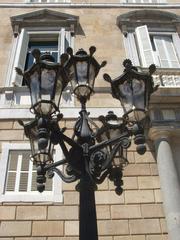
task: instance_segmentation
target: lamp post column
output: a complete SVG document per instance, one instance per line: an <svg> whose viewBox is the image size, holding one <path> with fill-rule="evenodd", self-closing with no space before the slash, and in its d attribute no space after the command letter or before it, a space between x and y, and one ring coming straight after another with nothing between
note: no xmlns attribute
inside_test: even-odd
<svg viewBox="0 0 180 240"><path fill-rule="evenodd" d="M158 169L159 173L161 187L162 191L164 208L167 222L167 226L170 239L171 240L179 240L180 232L180 185L179 181L176 167L174 161L169 138L170 136L170 132L166 131L162 131L157 129L153 134L152 139L154 140L156 152Z"/></svg>
<svg viewBox="0 0 180 240"><path fill-rule="evenodd" d="M79 188L80 194L80 201L79 220L79 240L98 240L98 236L97 223L96 214L95 195L94 190L95 190L91 180L90 179L88 175L84 176L80 180Z"/></svg>

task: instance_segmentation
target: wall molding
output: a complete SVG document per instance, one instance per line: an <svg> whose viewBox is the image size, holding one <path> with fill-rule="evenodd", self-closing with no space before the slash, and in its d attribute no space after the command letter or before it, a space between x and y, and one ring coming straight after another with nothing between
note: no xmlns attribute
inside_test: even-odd
<svg viewBox="0 0 180 240"><path fill-rule="evenodd" d="M23 119L21 120L28 119L33 119L35 115L30 112L29 109L30 108L0 108L0 120L14 120ZM113 111L118 117L122 117L123 113L123 109L121 107L117 108L88 108L87 106L87 111L90 112L89 118L97 118L101 115L107 115L108 111ZM64 108L60 109L60 111L63 115L65 120L66 119L73 119L78 117L79 116L80 108L77 108L74 107L70 108Z"/></svg>
<svg viewBox="0 0 180 240"><path fill-rule="evenodd" d="M180 3L174 4L169 4L165 3L159 4L138 4L132 3L134 4L122 3L78 3L56 3L50 4L52 3L45 4L39 3L33 4L35 3L0 3L0 8L44 8L88 8L127 8L131 9L138 8L143 8L159 9L157 8L164 9L179 9L180 7Z"/></svg>

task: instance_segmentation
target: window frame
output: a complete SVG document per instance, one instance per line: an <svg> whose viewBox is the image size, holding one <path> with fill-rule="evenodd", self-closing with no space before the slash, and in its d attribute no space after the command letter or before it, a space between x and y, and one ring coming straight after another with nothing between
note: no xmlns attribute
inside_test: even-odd
<svg viewBox="0 0 180 240"><path fill-rule="evenodd" d="M12 50L10 58L10 68L8 69L7 76L6 86L16 86L21 87L22 85L22 76L19 76L16 72L14 67L18 67L24 70L25 64L28 48L28 44L30 40L34 36L38 36L43 35L47 37L48 36L53 38L57 37L58 47L58 59L60 59L60 55L65 52L65 40L67 40L69 44L70 47L74 48L74 40L72 35L71 37L71 33L70 30L66 31L65 28L62 27L58 29L50 29L46 30L43 28L36 29L32 28L22 28L20 33L18 35L14 40L12 44Z"/></svg>
<svg viewBox="0 0 180 240"><path fill-rule="evenodd" d="M142 25L135 28L135 31L131 31L126 33L126 36L124 36L124 43L126 55L127 58L130 58L135 66L143 67L147 67L148 64L146 63L144 54L142 54L143 49L139 49L140 46L141 48L141 43L136 32L136 29L147 25ZM154 35L159 36L171 36L172 40L173 48L176 53L177 60L180 66L180 53L177 42L180 41L180 38L177 32L172 30L173 31L168 31L166 32L158 30L158 28L156 32L154 29L148 28L147 27L149 39L150 40L150 36ZM154 63L157 64L157 62L156 57L158 57L158 50L156 50L156 52L151 49L152 54L153 54L152 58ZM173 69L173 67L168 67L165 69ZM159 68L163 68L165 67L157 66ZM152 49L152 44L150 41L151 46ZM160 60L157 61L160 63ZM138 45L138 41L140 42ZM178 36L178 41L177 39ZM176 37L176 41L175 39Z"/></svg>
<svg viewBox="0 0 180 240"><path fill-rule="evenodd" d="M8 165L9 153L12 150L30 150L30 144L26 143L2 143L2 151L0 169L1 174L0 177L0 202L20 202L18 201L27 202L62 202L63 199L62 194L62 181L56 173L54 177L53 178L53 187L52 191L44 191L43 193L35 192L6 192L5 194L5 187L7 172ZM62 158L63 156L61 149L55 146L55 151L54 160L55 162Z"/></svg>

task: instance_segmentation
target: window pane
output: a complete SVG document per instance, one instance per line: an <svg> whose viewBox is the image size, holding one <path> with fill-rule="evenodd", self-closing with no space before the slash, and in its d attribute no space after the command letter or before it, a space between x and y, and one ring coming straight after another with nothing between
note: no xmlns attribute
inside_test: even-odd
<svg viewBox="0 0 180 240"><path fill-rule="evenodd" d="M47 191L52 191L52 179L47 178L46 180L45 189Z"/></svg>
<svg viewBox="0 0 180 240"><path fill-rule="evenodd" d="M32 180L31 191L37 191L37 187L36 178L37 175L36 172L33 172L32 175Z"/></svg>
<svg viewBox="0 0 180 240"><path fill-rule="evenodd" d="M20 193L21 191L25 192L24 191L26 192L27 191L28 177L28 173L21 173L20 176L20 180L19 189Z"/></svg>
<svg viewBox="0 0 180 240"><path fill-rule="evenodd" d="M56 41L39 41L41 42L30 41L28 47L28 51L26 59L25 70L27 70L31 65L32 67L32 65L34 61L34 59L31 53L33 49L39 49L43 55L46 52L50 52L50 54L51 54L55 57L55 61L57 62L58 50L58 42ZM43 34L42 37L43 39Z"/></svg>
<svg viewBox="0 0 180 240"><path fill-rule="evenodd" d="M22 153L22 162L21 171L29 171L29 167L30 155L30 151L22 151L21 155Z"/></svg>
<svg viewBox="0 0 180 240"><path fill-rule="evenodd" d="M9 172L7 178L6 192L7 191L14 191L15 190L15 186L16 174L15 172Z"/></svg>
<svg viewBox="0 0 180 240"><path fill-rule="evenodd" d="M19 153L18 151L10 151L9 160L9 164L8 171L16 171L17 167L17 164Z"/></svg>

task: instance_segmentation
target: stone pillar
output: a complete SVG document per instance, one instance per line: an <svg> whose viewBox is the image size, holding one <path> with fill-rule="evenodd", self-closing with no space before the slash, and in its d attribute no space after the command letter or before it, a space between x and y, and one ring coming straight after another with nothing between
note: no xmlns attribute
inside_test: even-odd
<svg viewBox="0 0 180 240"><path fill-rule="evenodd" d="M157 129L155 134L152 139L154 140L156 150L157 158L157 162L159 173L161 187L163 198L164 209L166 217L167 222L167 226L170 240L180 240L180 184L176 168L174 161L170 143L170 136L169 132L159 131Z"/></svg>

